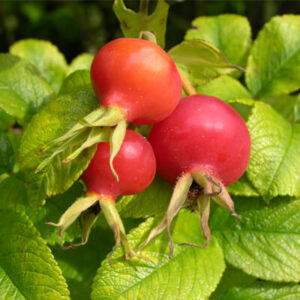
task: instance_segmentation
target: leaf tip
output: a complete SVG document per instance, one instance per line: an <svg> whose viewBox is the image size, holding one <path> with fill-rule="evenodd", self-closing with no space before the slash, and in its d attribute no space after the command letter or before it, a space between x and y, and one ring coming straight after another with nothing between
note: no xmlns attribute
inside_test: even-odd
<svg viewBox="0 0 300 300"><path fill-rule="evenodd" d="M240 221L242 217L235 212L232 212L232 216L233 216L239 221Z"/></svg>
<svg viewBox="0 0 300 300"><path fill-rule="evenodd" d="M59 224L51 222L45 222L46 225L55 226L56 227L61 226Z"/></svg>

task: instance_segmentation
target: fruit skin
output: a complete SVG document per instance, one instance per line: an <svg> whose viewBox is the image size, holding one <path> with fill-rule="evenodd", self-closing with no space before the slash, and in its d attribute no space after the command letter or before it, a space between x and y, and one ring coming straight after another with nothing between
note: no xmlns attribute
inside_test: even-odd
<svg viewBox="0 0 300 300"><path fill-rule="evenodd" d="M119 177L119 182L117 181L112 172L109 165L110 149L109 143L99 143L95 154L88 167L84 172L82 177L87 187L88 193L95 193L103 197L107 197L113 199L120 195L135 194L145 189L152 181L155 175L156 169L156 163L154 154L150 143L142 136L133 130L127 129L124 141L114 161L114 165Z"/></svg>
<svg viewBox="0 0 300 300"><path fill-rule="evenodd" d="M127 120L135 124L151 124L162 120L168 116L175 108L180 100L182 87L180 78L175 64L169 55L161 48L155 44L146 40L129 38L119 38L108 43L99 50L92 64L91 71L91 79L96 94L101 104L107 107L112 106L116 106L120 107L127 117Z"/></svg>
<svg viewBox="0 0 300 300"><path fill-rule="evenodd" d="M172 184L175 184L177 177L184 173L202 170L218 178L227 186L237 181L246 169L249 161L251 144L249 132L244 121L238 113L226 103L217 98L204 95L193 95L182 99L173 113L166 119L161 122L154 125L151 130L149 136L149 140L153 148L156 157L158 174L163 178Z"/></svg>

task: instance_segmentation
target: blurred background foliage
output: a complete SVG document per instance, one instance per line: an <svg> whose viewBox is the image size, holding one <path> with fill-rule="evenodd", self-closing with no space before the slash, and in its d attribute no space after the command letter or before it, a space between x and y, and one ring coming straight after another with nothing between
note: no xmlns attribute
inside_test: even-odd
<svg viewBox="0 0 300 300"><path fill-rule="evenodd" d="M113 1L108 0L96 1L86 1L82 0L72 1L11 1L1 0L0 5L0 52L7 52L10 45L17 40L25 38L37 38L49 40L60 48L69 62L77 55L83 52L89 52L93 54L104 44L108 41L121 36L118 21L113 12L112 7ZM258 1L252 0L201 0L195 1L169 0L170 7L166 40L166 47L169 48L182 41L185 32L189 27L192 20L198 16L207 16L228 13L240 14L248 17L253 31L253 36L255 36L264 23L273 16L279 14L300 13L300 1L278 0ZM138 10L139 0L125 0L127 7ZM150 4L150 14L156 4L156 0L152 0Z"/></svg>

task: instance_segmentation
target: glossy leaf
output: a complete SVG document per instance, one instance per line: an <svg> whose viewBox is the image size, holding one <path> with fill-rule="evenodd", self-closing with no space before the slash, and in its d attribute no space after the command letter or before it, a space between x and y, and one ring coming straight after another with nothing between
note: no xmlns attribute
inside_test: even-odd
<svg viewBox="0 0 300 300"><path fill-rule="evenodd" d="M115 0L113 5L113 9L120 23L121 28L123 33L125 37L135 38L139 38L141 31L149 31L155 34L158 44L163 48L165 44L165 37L166 27L169 5L163 0L158 0L157 5L154 11L151 15L147 15L141 12L137 13L130 9L126 8L123 0Z"/></svg>
<svg viewBox="0 0 300 300"><path fill-rule="evenodd" d="M214 238L208 249L200 249L192 247L180 246L178 244L184 242L195 242L200 244L204 242L202 236L198 217L185 211L181 211L174 227L174 236L175 248L173 260L168 258L168 239L166 234L161 235L139 254L147 259L136 258L126 261L121 257L122 252L120 247L112 258L113 267L111 268L106 259L102 264L95 277L93 286L92 299L173 299L206 299L216 287L221 277L225 267L223 259L222 250ZM133 247L137 246L141 239L146 237L146 235L153 226L153 219L149 219L129 234L129 240Z"/></svg>
<svg viewBox="0 0 300 300"><path fill-rule="evenodd" d="M69 95L73 95L78 97L82 94L84 94L88 91L90 93L92 92L92 88L90 78L90 72L87 70L78 70L73 72L67 77L66 77L61 88L59 95L65 95L63 94Z"/></svg>
<svg viewBox="0 0 300 300"><path fill-rule="evenodd" d="M36 68L25 60L9 54L0 54L0 108L6 112L9 115L17 119L22 124L27 122L31 117L35 113L39 110L41 106L52 98L54 94L53 90L45 80L41 76Z"/></svg>
<svg viewBox="0 0 300 300"><path fill-rule="evenodd" d="M79 247L68 251L62 249L58 246L51 248L59 265L62 270L63 274L67 281L71 294L71 300L77 300L88 299L92 289L91 285L100 263L110 251L114 244L114 239L113 234L108 226L103 227L105 228L99 227L93 228L93 229L88 242L85 246Z"/></svg>
<svg viewBox="0 0 300 300"><path fill-rule="evenodd" d="M216 46L220 50L221 50L226 57L231 63L244 67L246 63L246 59L248 55L251 44L251 29L247 18L238 15L230 14L205 17L199 17L192 21L192 28L188 30L185 36L185 40L196 39L202 39L210 42Z"/></svg>
<svg viewBox="0 0 300 300"><path fill-rule="evenodd" d="M26 40L21 40L13 44L10 48L10 53L25 59L35 66L39 70L43 77L52 87L57 93L61 85L65 76L67 68L67 64L64 55L58 50L56 46L52 44L48 41L33 39L24 39Z"/></svg>
<svg viewBox="0 0 300 300"><path fill-rule="evenodd" d="M5 286L1 284L0 295L0 299L30 299L34 300L47 299L68 299L69 292L65 281L49 249L39 235L27 217L12 211L6 210L0 210L0 273L1 283L5 282Z"/></svg>
<svg viewBox="0 0 300 300"><path fill-rule="evenodd" d="M251 283L257 280L256 278L245 273L239 269L236 268L228 264L226 267L225 272L224 272L221 280L217 288L210 297L209 299L212 300L220 299L219 296L223 294L230 288L240 286Z"/></svg>
<svg viewBox="0 0 300 300"><path fill-rule="evenodd" d="M229 76L225 75L223 75L209 82L205 85L198 88L197 89L197 93L216 97L226 102L231 100L240 99L244 99L251 98L251 96L248 90L237 80Z"/></svg>
<svg viewBox="0 0 300 300"><path fill-rule="evenodd" d="M252 184L247 177L245 173L240 179L231 185L227 187L228 192L232 195L239 196L259 196L259 194L253 186Z"/></svg>
<svg viewBox="0 0 300 300"><path fill-rule="evenodd" d="M26 179L30 182L35 182L38 186L42 187L47 195L51 195L63 192L69 188L78 178L87 166L95 151L95 147L85 150L77 157L76 161L72 161L68 163L62 163L62 160L75 150L70 146L54 158L50 164L37 174L34 173L38 165L45 157L48 153L40 153L40 149L44 147L49 142L67 132L78 119L88 114L91 110L95 108L98 102L94 94L90 83L89 72L78 71L82 75L81 79L86 83L70 94L62 94L44 106L40 112L36 114L24 132L19 153L19 160L23 172L26 173ZM76 73L71 74L77 79ZM67 84L71 85L70 77Z"/></svg>
<svg viewBox="0 0 300 300"><path fill-rule="evenodd" d="M247 175L250 180L259 193L267 200L275 197L279 195L284 195L295 196L300 195L300 171L298 167L300 163L300 124L292 125L284 119L274 110L267 104L260 102L256 102L247 123L251 137L251 157L247 171Z"/></svg>
<svg viewBox="0 0 300 300"><path fill-rule="evenodd" d="M151 216L165 212L168 206L172 193L172 186L171 186L163 180L157 176L156 177L150 186L146 189L140 193L134 195L130 195L121 197L117 203L117 207L119 212L122 217L129 218L143 218Z"/></svg>
<svg viewBox="0 0 300 300"><path fill-rule="evenodd" d="M247 65L246 82L250 90L254 95L259 97L285 94L299 89L300 85L300 74L299 70L300 58L300 38L299 34L300 28L300 17L294 15L274 16L263 28L260 32L251 50Z"/></svg>
<svg viewBox="0 0 300 300"><path fill-rule="evenodd" d="M291 282L299 282L300 278L300 234L299 227L300 200L289 202L284 198L276 206L257 209L237 210L243 216L240 222L236 221L232 216L223 209L218 209L213 216L211 222L211 228L213 233L218 239L224 251L226 260L235 267L241 269L246 273L264 280ZM247 201L247 199L242 200Z"/></svg>
<svg viewBox="0 0 300 300"><path fill-rule="evenodd" d="M297 119L297 114L296 116L295 112L297 109L297 96L291 95L282 95L278 96L266 97L259 100L269 104L280 114L286 119L292 123L293 123L298 120Z"/></svg>
<svg viewBox="0 0 300 300"><path fill-rule="evenodd" d="M231 288L231 289L219 298L219 300L245 300L243 299L252 300L296 300L300 298L300 288L298 284L283 284L267 282L258 282L249 285L238 287Z"/></svg>
<svg viewBox="0 0 300 300"><path fill-rule="evenodd" d="M48 244L53 245L59 242L58 239L58 229L59 228L47 225L46 223L51 222L56 223L69 206L76 201L76 199L84 195L84 189L82 183L76 182L71 188L64 193L48 198L45 205L41 209L39 213L38 220L35 221L35 224L42 236L47 242ZM63 242L72 242L75 238L79 238L81 235L81 231L80 227L79 222L77 222L69 228L63 235Z"/></svg>
<svg viewBox="0 0 300 300"><path fill-rule="evenodd" d="M228 103L229 104L237 111L247 124L247 122L252 113L253 109L254 106L256 102L252 99L248 99L250 98L246 99L241 99L229 100Z"/></svg>
<svg viewBox="0 0 300 300"><path fill-rule="evenodd" d="M92 55L88 53L84 53L80 55L79 55L73 59L70 65L69 64L67 75L79 70L90 70L92 62L94 58L93 55Z"/></svg>
<svg viewBox="0 0 300 300"><path fill-rule="evenodd" d="M228 74L238 69L238 67L228 62L228 61L222 52L212 44L203 40L198 40L190 40L184 41L180 44L172 48L169 52L170 56L172 57L176 64L186 75L191 82L195 87L204 85L205 84L221 75Z"/></svg>
<svg viewBox="0 0 300 300"><path fill-rule="evenodd" d="M31 217L33 211L35 211L34 202L30 202L28 198L26 186L22 181L15 177L8 177L0 182L0 209L9 209L18 212L25 212Z"/></svg>

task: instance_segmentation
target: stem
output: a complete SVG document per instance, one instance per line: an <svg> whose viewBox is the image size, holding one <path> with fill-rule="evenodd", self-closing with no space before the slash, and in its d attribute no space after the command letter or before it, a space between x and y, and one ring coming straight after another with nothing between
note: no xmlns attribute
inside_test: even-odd
<svg viewBox="0 0 300 300"><path fill-rule="evenodd" d="M208 224L210 212L210 196L204 194L200 196L197 201L199 214L200 218L202 231L206 241L204 246L202 247L205 248L209 245L209 244L211 240L211 234L210 229Z"/></svg>
<svg viewBox="0 0 300 300"><path fill-rule="evenodd" d="M198 197L197 202L197 214L199 215L201 226L202 232L204 236L205 240L205 244L202 246L198 245L194 243L183 243L179 245L183 246L190 246L202 249L204 249L208 247L210 243L211 239L211 234L210 229L208 224L210 211L210 196L206 195L204 193Z"/></svg>
<svg viewBox="0 0 300 300"><path fill-rule="evenodd" d="M87 242L92 228L96 222L98 217L100 213L100 207L99 202L95 202L97 203L93 205L81 214L81 219L82 233L81 242L77 243L72 243L67 246L66 246L61 247L65 250L66 250L74 248L85 245Z"/></svg>
<svg viewBox="0 0 300 300"><path fill-rule="evenodd" d="M151 33L153 32L147 31L141 31L139 37L139 38L150 41L156 44L157 44L157 40L155 34Z"/></svg>
<svg viewBox="0 0 300 300"><path fill-rule="evenodd" d="M139 11L140 14L146 16L148 15L149 1L150 0L140 0Z"/></svg>
<svg viewBox="0 0 300 300"><path fill-rule="evenodd" d="M178 68L177 68L181 79L183 88L185 92L188 96L194 95L198 94L197 93L195 89L190 82L186 77L182 71Z"/></svg>
<svg viewBox="0 0 300 300"><path fill-rule="evenodd" d="M131 248L128 241L126 234L125 229L119 214L116 208L114 199L107 197L103 197L100 199L100 203L101 209L108 224L110 226L114 233L116 242L115 246L108 258L108 263L109 261L110 266L112 266L111 262L111 258L114 253L117 249L121 243L125 251L125 258L129 258L135 255L135 253Z"/></svg>

